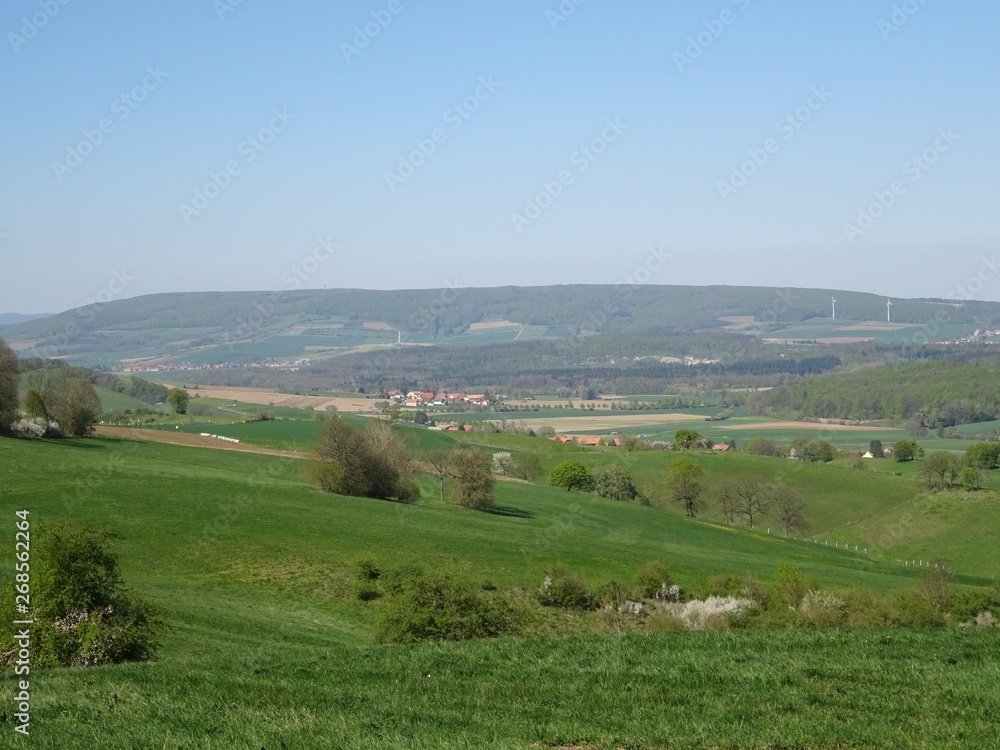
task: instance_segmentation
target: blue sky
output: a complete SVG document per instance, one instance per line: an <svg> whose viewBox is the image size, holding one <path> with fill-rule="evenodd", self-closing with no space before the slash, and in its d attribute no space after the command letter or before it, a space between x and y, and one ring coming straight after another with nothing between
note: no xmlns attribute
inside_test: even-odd
<svg viewBox="0 0 1000 750"><path fill-rule="evenodd" d="M822 4L753 0L681 2L391 0L348 3L186 0L170 3L88 3L81 0L11 0L0 13L0 93L5 109L0 156L0 311L39 312L161 291L351 287L372 288L617 283L643 265L654 246L670 256L649 283L829 287L903 296L945 297L978 275L976 298L1000 300L1000 274L992 271L1000 233L997 199L1000 48L994 43L1000 8L989 2L843 2Z"/></svg>

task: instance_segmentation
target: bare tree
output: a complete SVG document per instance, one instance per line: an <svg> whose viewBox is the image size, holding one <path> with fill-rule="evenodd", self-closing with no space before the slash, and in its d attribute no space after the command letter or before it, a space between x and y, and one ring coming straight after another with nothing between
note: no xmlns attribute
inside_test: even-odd
<svg viewBox="0 0 1000 750"><path fill-rule="evenodd" d="M730 524L735 524L735 516L738 511L738 499L735 482L731 480L726 480L718 486L715 493L716 503L726 522Z"/></svg>
<svg viewBox="0 0 1000 750"><path fill-rule="evenodd" d="M451 456L449 452L445 450L437 450L429 453L424 457L432 473L439 479L440 487L440 499L443 504L445 501L445 486L447 478L451 475Z"/></svg>
<svg viewBox="0 0 1000 750"><path fill-rule="evenodd" d="M754 528L757 517L765 513L768 505L763 485L760 480L752 476L745 476L737 480L734 485L736 498L736 512L745 518L749 527Z"/></svg>
<svg viewBox="0 0 1000 750"><path fill-rule="evenodd" d="M790 531L806 532L810 527L805 517L806 505L799 493L789 486L782 484L776 484L768 488L768 494L776 507L778 520L783 525L786 538Z"/></svg>

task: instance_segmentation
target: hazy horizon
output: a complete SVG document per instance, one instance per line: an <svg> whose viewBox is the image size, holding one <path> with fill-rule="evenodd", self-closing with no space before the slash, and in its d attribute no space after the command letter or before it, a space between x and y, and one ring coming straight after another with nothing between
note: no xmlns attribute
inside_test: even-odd
<svg viewBox="0 0 1000 750"><path fill-rule="evenodd" d="M957 7L919 1L871 5L855 0L823 7L735 0L679 7L577 0L467 4L380 0L344 6L310 2L297 6L207 0L170 7L19 2L0 11L6 70L0 89L13 114L0 123L7 149L0 185L0 254L6 278L0 311L34 314L72 309L93 300L182 291L269 291L299 287L379 289L616 284L643 266L654 248L670 256L645 283L838 289L898 297L1000 299L996 257L1000 226L993 204L1000 152L995 130L1000 53L992 39L1000 8L982 1Z"/></svg>

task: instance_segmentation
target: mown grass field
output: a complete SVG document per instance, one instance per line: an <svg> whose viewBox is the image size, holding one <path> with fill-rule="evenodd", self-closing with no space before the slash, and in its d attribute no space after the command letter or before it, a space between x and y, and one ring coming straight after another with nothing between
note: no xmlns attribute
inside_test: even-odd
<svg viewBox="0 0 1000 750"><path fill-rule="evenodd" d="M150 664L41 672L33 675L33 746L48 748L246 747L419 748L511 747L682 748L990 747L993 717L1000 711L1000 643L992 633L889 631L798 631L544 636L453 644L373 646L373 625L383 602L360 602L351 595L353 563L371 557L382 566L418 565L510 589L535 590L553 563L567 565L596 587L613 578L633 582L637 566L650 559L664 562L684 588L697 594L711 575L749 573L768 580L779 563L793 563L825 589L859 585L881 593L915 585L918 573L883 558L682 517L677 513L544 487L498 482L496 514L477 513L438 502L434 479L422 478L424 498L414 506L320 494L306 482L302 460L102 438L32 442L0 439L0 501L12 533L0 535L4 583L12 571L13 510L30 509L34 535L54 520L87 520L116 527L124 580L163 607L168 623L159 660ZM786 480L815 495L817 523L835 525L864 514L918 511L909 479L832 467L804 466ZM545 469L570 455L591 463L623 460L638 477L653 480L677 454L597 451L515 436L470 432L456 437L482 449L537 450ZM711 478L787 470L787 461L752 457L693 454ZM250 433L300 435L318 424L292 421L233 425ZM453 445L456 436L412 428L404 432L419 449ZM967 529L937 530L941 539L966 546L982 524ZM7 706L0 708L0 747L15 745ZM849 502L865 490L879 506ZM987 579L964 576L965 585L986 584Z"/></svg>

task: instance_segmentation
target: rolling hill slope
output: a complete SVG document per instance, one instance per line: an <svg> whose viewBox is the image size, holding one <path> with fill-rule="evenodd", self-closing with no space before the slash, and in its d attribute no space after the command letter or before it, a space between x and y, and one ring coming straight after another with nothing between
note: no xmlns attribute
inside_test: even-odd
<svg viewBox="0 0 1000 750"><path fill-rule="evenodd" d="M24 345L23 356L72 356L95 362L157 357L172 359L235 361L251 356L294 357L310 350L350 350L359 346L404 343L495 343L500 341L554 339L599 333L650 334L731 328L732 319L742 319L739 329L753 331L754 324L772 329L827 315L830 296L835 293L845 320L880 320L885 298L870 294L839 291L753 287L722 287L570 285L547 287L507 287L446 290L305 290L301 291L156 294L87 307L15 325L0 326L0 337ZM1000 321L1000 303L933 300L898 300L893 309L895 321L925 326L985 327ZM492 322L510 324L505 328L475 328Z"/></svg>

